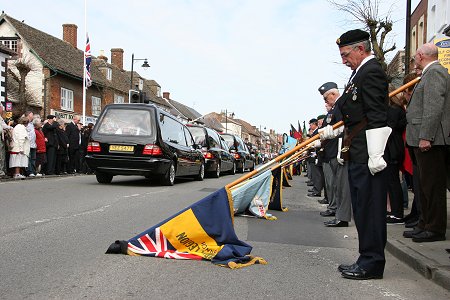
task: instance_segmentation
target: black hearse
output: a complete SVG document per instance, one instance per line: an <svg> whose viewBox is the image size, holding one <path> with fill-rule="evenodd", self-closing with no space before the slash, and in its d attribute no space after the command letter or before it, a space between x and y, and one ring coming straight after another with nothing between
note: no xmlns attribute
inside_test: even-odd
<svg viewBox="0 0 450 300"><path fill-rule="evenodd" d="M187 127L170 114L151 104L111 104L104 107L92 132L88 145L86 159L88 166L95 172L98 183L110 183L114 175L140 175L161 180L164 185L173 185L176 176L193 176L199 180L203 180L205 171L203 154L195 143L192 136Z"/></svg>

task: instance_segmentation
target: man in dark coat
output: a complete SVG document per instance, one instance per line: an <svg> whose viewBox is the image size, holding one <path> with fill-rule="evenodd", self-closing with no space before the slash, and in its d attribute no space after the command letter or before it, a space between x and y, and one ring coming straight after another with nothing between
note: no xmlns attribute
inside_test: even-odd
<svg viewBox="0 0 450 300"><path fill-rule="evenodd" d="M46 142L46 149L47 161L45 174L49 175L53 175L55 172L56 156L56 152L58 148L58 141L56 133L56 129L57 129L59 125L56 121L56 117L53 115L48 115L42 130L44 134Z"/></svg>
<svg viewBox="0 0 450 300"><path fill-rule="evenodd" d="M68 173L81 172L80 165L80 150L81 136L80 131L78 127L78 124L80 120L80 115L74 115L73 120L68 123L65 130L69 140L69 146L68 150L69 156L69 162Z"/></svg>
<svg viewBox="0 0 450 300"><path fill-rule="evenodd" d="M391 130L387 125L388 93L388 84L386 75L380 64L371 53L371 47L368 33L361 30L352 30L343 34L336 40L343 63L349 67L353 72L347 85L338 102L339 107L342 113L345 126L344 146L349 148L348 169L349 183L354 219L358 234L359 244L359 256L355 264L347 265L341 265L337 268L341 271L343 277L350 279L378 279L383 277L385 262L384 250L387 236L386 227L387 182L384 170L387 165L383 158L386 143ZM326 138L328 133L333 131L331 126L327 126L322 135Z"/></svg>

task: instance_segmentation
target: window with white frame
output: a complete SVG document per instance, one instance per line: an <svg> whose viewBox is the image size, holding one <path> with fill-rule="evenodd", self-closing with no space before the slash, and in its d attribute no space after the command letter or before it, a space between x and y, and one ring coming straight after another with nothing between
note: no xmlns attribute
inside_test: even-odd
<svg viewBox="0 0 450 300"><path fill-rule="evenodd" d="M65 88L61 88L61 109L69 111L73 111L73 91Z"/></svg>
<svg viewBox="0 0 450 300"><path fill-rule="evenodd" d="M101 98L93 96L92 97L92 115L95 116L99 116L99 115L101 111Z"/></svg>
<svg viewBox="0 0 450 300"><path fill-rule="evenodd" d="M124 96L120 95L114 94L114 103L124 103Z"/></svg>
<svg viewBox="0 0 450 300"><path fill-rule="evenodd" d="M16 39L3 39L5 40L0 40L0 41L3 45L17 53L18 51L18 43Z"/></svg>
<svg viewBox="0 0 450 300"><path fill-rule="evenodd" d="M112 69L110 68L106 68L106 76L107 80L110 80L111 82L112 78Z"/></svg>

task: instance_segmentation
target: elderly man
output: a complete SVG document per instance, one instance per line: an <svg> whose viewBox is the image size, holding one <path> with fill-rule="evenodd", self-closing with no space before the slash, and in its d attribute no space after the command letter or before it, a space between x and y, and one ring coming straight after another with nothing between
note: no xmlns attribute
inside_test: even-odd
<svg viewBox="0 0 450 300"><path fill-rule="evenodd" d="M73 120L68 123L65 130L69 139L69 147L68 151L69 157L69 164L68 173L81 172L80 165L80 154L81 134L78 125L80 121L80 115L74 115Z"/></svg>
<svg viewBox="0 0 450 300"><path fill-rule="evenodd" d="M450 78L448 72L438 61L438 49L434 44L428 43L421 46L417 51L415 57L415 64L422 71L421 80L415 88L408 104L406 113L407 121L406 137L407 143L413 150L419 171L421 212L418 226L413 231L405 232L404 236L411 238L415 242L429 242L445 240L447 220L446 193L446 180L449 172L450 118L448 114L450 110Z"/></svg>
<svg viewBox="0 0 450 300"><path fill-rule="evenodd" d="M5 135L4 131L7 130L12 130L12 127L5 123L4 119L2 117L4 109L3 105L1 103L0 106L0 177L7 177L6 173L5 172L5 157L6 152L5 145L6 147L5 139Z"/></svg>
<svg viewBox="0 0 450 300"><path fill-rule="evenodd" d="M325 177L325 184L327 191L327 195L330 202L327 209L335 212L335 219L323 223L327 227L347 227L351 219L351 207L348 178L347 164L338 156L340 148L341 140L340 135L333 136L329 136L329 139L323 139L323 133L325 128L318 130L321 137L324 150L323 161L323 169ZM337 84L333 82L327 82L320 86L318 90L323 97L327 108L329 108L324 122L324 126L333 125L342 120L342 114L337 104L338 99L340 95Z"/></svg>
<svg viewBox="0 0 450 300"><path fill-rule="evenodd" d="M377 60L371 53L371 46L368 33L361 30L351 30L341 35L336 42L338 46L342 62L353 71L349 81L338 103L339 108L342 113L345 126L345 132L343 144L348 162L348 176L354 219L358 234L359 244L359 257L355 263L350 265L340 265L338 269L344 278L353 279L379 279L383 277L385 262L384 250L386 242L386 218L387 184L385 173L386 163L382 156L391 130L387 125L388 93L388 84L385 73ZM329 125L321 132L324 139L335 133Z"/></svg>

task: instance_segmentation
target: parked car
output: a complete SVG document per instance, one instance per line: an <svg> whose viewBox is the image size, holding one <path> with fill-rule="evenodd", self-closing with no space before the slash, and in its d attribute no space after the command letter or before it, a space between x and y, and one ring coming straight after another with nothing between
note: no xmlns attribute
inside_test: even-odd
<svg viewBox="0 0 450 300"><path fill-rule="evenodd" d="M151 104L111 104L104 107L93 130L88 144L86 160L89 167L94 170L98 183L110 183L114 175L141 175L146 177L160 179L164 185L173 185L176 176L193 176L200 180L204 179L204 158L199 146L195 144L192 136L188 129L173 116Z"/></svg>
<svg viewBox="0 0 450 300"><path fill-rule="evenodd" d="M201 150L205 159L205 171L209 173L212 177L219 178L222 172L228 172L235 175L236 167L234 155L230 151L224 139L214 130L201 125L187 124L188 128L193 136L195 143L202 146Z"/></svg>
<svg viewBox="0 0 450 300"><path fill-rule="evenodd" d="M236 164L237 172L243 173L247 169L253 171L255 167L255 157L250 152L246 144L242 140L239 136L233 134L225 133L220 134L226 142L230 150L234 155Z"/></svg>

